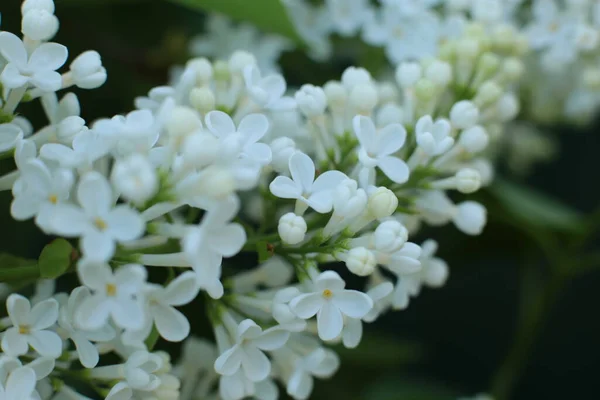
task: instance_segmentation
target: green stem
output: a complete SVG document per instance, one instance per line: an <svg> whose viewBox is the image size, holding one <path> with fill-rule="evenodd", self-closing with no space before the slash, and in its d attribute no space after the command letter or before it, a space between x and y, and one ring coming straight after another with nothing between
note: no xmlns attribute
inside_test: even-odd
<svg viewBox="0 0 600 400"><path fill-rule="evenodd" d="M29 280L39 278L40 274L39 266L36 264L32 265L20 266L13 267L1 266L0 271L0 282L12 282L16 281Z"/></svg>

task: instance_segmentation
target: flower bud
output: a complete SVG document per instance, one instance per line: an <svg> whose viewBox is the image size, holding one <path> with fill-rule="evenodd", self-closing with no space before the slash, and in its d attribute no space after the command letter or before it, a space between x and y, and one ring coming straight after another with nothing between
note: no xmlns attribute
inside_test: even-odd
<svg viewBox="0 0 600 400"><path fill-rule="evenodd" d="M70 65L70 70L72 74L72 78L75 85L83 89L94 89L99 87L104 84L107 78L107 74L105 69L102 64L100 55L95 51L86 51L78 56Z"/></svg>
<svg viewBox="0 0 600 400"><path fill-rule="evenodd" d="M185 136L194 132L202 127L202 123L200 117L196 111L188 107L182 106L176 106L171 112L170 117L167 122L167 131L170 136L177 137Z"/></svg>
<svg viewBox="0 0 600 400"><path fill-rule="evenodd" d="M520 59L512 57L507 59L504 63L502 68L503 76L510 82L514 82L519 80L522 76L524 72L525 68L524 64Z"/></svg>
<svg viewBox="0 0 600 400"><path fill-rule="evenodd" d="M210 164L215 161L220 147L219 140L210 134L204 133L195 133L186 137L183 143L182 149L184 162L195 167L202 167Z"/></svg>
<svg viewBox="0 0 600 400"><path fill-rule="evenodd" d="M250 65L256 65L257 63L255 56L248 52L239 50L233 53L230 58L228 63L229 69L232 74L242 75L245 68Z"/></svg>
<svg viewBox="0 0 600 400"><path fill-rule="evenodd" d="M210 82L213 76L213 67L211 62L205 58L195 58L188 61L185 68L191 68L195 72L196 80L196 84L201 86L205 85Z"/></svg>
<svg viewBox="0 0 600 400"><path fill-rule="evenodd" d="M450 111L450 116L451 122L453 127L460 129L467 129L473 126L478 122L479 116L479 111L477 107L471 101L463 100L458 102L453 105Z"/></svg>
<svg viewBox="0 0 600 400"><path fill-rule="evenodd" d="M489 140L488 135L483 127L476 125L462 132L459 139L459 143L467 152L472 153L476 153L480 152L486 148L488 144Z"/></svg>
<svg viewBox="0 0 600 400"><path fill-rule="evenodd" d="M463 38L457 42L456 46L456 50L457 58L467 62L474 60L478 56L480 52L480 44L478 40L473 38Z"/></svg>
<svg viewBox="0 0 600 400"><path fill-rule="evenodd" d="M446 62L438 60L434 60L426 69L425 73L425 77L431 81L435 84L439 86L445 87L452 79L452 68L450 64Z"/></svg>
<svg viewBox="0 0 600 400"><path fill-rule="evenodd" d="M307 229L307 225L303 217L297 215L291 212L283 215L279 220L278 227L278 231L279 235L284 243L294 245L299 243L304 240Z"/></svg>
<svg viewBox="0 0 600 400"><path fill-rule="evenodd" d="M378 95L379 99L382 104L393 102L398 98L398 91L396 87L393 83L389 82L383 82L378 85Z"/></svg>
<svg viewBox="0 0 600 400"><path fill-rule="evenodd" d="M479 203L472 201L465 201L465 202L458 204L456 208L456 212L453 219L454 224L463 232L469 235L477 235L481 233L486 223L486 209Z"/></svg>
<svg viewBox="0 0 600 400"><path fill-rule="evenodd" d="M327 106L327 97L324 90L322 88L305 83L295 95L295 99L299 109L306 117L313 117L321 115L324 113Z"/></svg>
<svg viewBox="0 0 600 400"><path fill-rule="evenodd" d="M403 113L402 109L393 103L388 103L379 108L376 113L375 118L376 126L386 126L395 123L402 123L403 119Z"/></svg>
<svg viewBox="0 0 600 400"><path fill-rule="evenodd" d="M345 262L348 270L356 275L361 276L367 276L373 273L377 264L376 258L372 252L364 247L357 247L352 249L347 253Z"/></svg>
<svg viewBox="0 0 600 400"><path fill-rule="evenodd" d="M112 171L111 179L117 190L124 198L136 204L141 204L145 202L155 195L159 187L158 177L154 168L148 159L142 155L138 154L132 154L126 158L117 160L114 165Z"/></svg>
<svg viewBox="0 0 600 400"><path fill-rule="evenodd" d="M395 78L399 86L405 89L408 88L414 87L419 80L421 79L422 75L422 69L420 64L415 62L403 62L396 67Z"/></svg>
<svg viewBox="0 0 600 400"><path fill-rule="evenodd" d="M476 95L474 99L474 103L480 106L487 105L495 102L502 96L503 92L502 88L496 83L492 81L485 81L478 89Z"/></svg>
<svg viewBox="0 0 600 400"><path fill-rule="evenodd" d="M366 193L363 189L359 189L357 182L351 179L346 179L339 184L335 189L333 193L333 208L335 214L345 218L354 218L363 212L367 205L368 199Z"/></svg>
<svg viewBox="0 0 600 400"><path fill-rule="evenodd" d="M507 122L515 119L518 114L520 110L520 107L518 99L515 95L511 93L507 93L500 98L496 104L497 118L502 122Z"/></svg>
<svg viewBox="0 0 600 400"><path fill-rule="evenodd" d="M383 218L392 215L395 211L398 205L398 199L394 193L387 188L383 187L379 187L369 196L367 208L370 214L377 219Z"/></svg>
<svg viewBox="0 0 600 400"><path fill-rule="evenodd" d="M326 83L323 89L326 95L328 104L331 108L338 109L344 107L347 99L347 94L346 90L343 85L335 81L331 81Z"/></svg>
<svg viewBox="0 0 600 400"><path fill-rule="evenodd" d="M270 146L272 154L272 160L271 164L274 170L280 173L285 174L289 172L289 161L292 155L296 152L296 148L294 140L288 137L280 137L271 142Z"/></svg>
<svg viewBox="0 0 600 400"><path fill-rule="evenodd" d="M379 251L386 253L392 253L400 249L408 239L408 231L399 221L391 220L379 224L374 233L375 248Z"/></svg>
<svg viewBox="0 0 600 400"><path fill-rule="evenodd" d="M229 66L226 61L221 60L217 60L213 65L213 69L214 79L217 81L227 81L230 79L231 75L229 68Z"/></svg>
<svg viewBox="0 0 600 400"><path fill-rule="evenodd" d="M189 99L192 106L196 109L203 113L206 113L210 111L215 109L216 100L214 94L210 88L206 87L200 87L202 88L194 87L190 92Z"/></svg>
<svg viewBox="0 0 600 400"><path fill-rule="evenodd" d="M59 26L58 18L50 12L41 8L35 8L37 9L32 9L23 14L22 25L22 33L31 39L40 41L44 40L48 40L54 36L58 30Z"/></svg>
<svg viewBox="0 0 600 400"><path fill-rule="evenodd" d="M55 9L54 0L25 0L21 7L22 16L32 10L39 9L46 11L54 15Z"/></svg>
<svg viewBox="0 0 600 400"><path fill-rule="evenodd" d="M490 52L485 52L487 53L482 54L478 61L477 66L481 73L482 73L487 77L494 75L498 70L500 66L501 62L500 56Z"/></svg>
<svg viewBox="0 0 600 400"><path fill-rule="evenodd" d="M217 199L223 199L231 195L236 190L236 180L230 171L227 168L211 165L201 171L201 175L192 189L195 192L190 194L191 198L196 195L207 196Z"/></svg>
<svg viewBox="0 0 600 400"><path fill-rule="evenodd" d="M442 260L438 258L429 260L427 266L424 270L422 274L424 283L429 287L438 288L443 286L447 280L449 275L449 269L447 264Z"/></svg>
<svg viewBox="0 0 600 400"><path fill-rule="evenodd" d="M463 168L457 172L455 176L456 182L456 186L457 190L463 193L467 194L472 193L478 190L481 186L481 177L478 171L474 169L470 168Z"/></svg>
<svg viewBox="0 0 600 400"><path fill-rule="evenodd" d="M372 84L369 83L365 84L358 84L353 87L350 92L349 98L349 102L351 106L359 113L365 115L369 115L374 108L377 104L378 100L378 95L376 87Z"/></svg>
<svg viewBox="0 0 600 400"><path fill-rule="evenodd" d="M426 78L421 78L417 83L415 87L415 94L417 98L421 101L425 102L429 102L437 93L436 86L433 81Z"/></svg>
<svg viewBox="0 0 600 400"><path fill-rule="evenodd" d="M348 67L342 74L341 81L343 85L347 90L351 90L353 88L357 85L362 84L372 84L372 79L370 73L366 69L359 67Z"/></svg>
<svg viewBox="0 0 600 400"><path fill-rule="evenodd" d="M494 174L494 168L492 164L488 159L484 158L479 158L474 160L470 163L470 167L478 171L480 175L481 181L482 186L488 185L492 181Z"/></svg>
<svg viewBox="0 0 600 400"><path fill-rule="evenodd" d="M57 135L59 142L71 144L75 135L86 129L85 125L85 121L81 117L75 116L71 116L62 120L59 124L57 128Z"/></svg>

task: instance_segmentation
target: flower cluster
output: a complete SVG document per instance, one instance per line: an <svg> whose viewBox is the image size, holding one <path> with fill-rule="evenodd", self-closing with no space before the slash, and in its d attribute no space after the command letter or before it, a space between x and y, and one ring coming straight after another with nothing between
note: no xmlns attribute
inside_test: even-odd
<svg viewBox="0 0 600 400"><path fill-rule="evenodd" d="M364 325L390 310L403 310L424 287L442 287L449 275L448 265L435 255L438 244L431 238L418 244L408 240L425 224L435 226L451 223L467 235L479 235L487 221L484 205L450 193L471 194L490 182L494 173L490 160L504 127L520 110L513 88L523 72L523 42L488 32L479 25L466 26L462 35L445 43L436 58L399 64L390 80L376 80L362 67L347 67L339 81L330 81L321 87L307 84L289 92L284 76L262 70L253 54L238 50L225 60L191 59L171 85L157 87L135 101L136 110L88 124L80 117L77 97L70 92L58 100L57 91L73 86L88 89L100 86L107 77L97 52L86 52L75 59L64 75L56 71L67 61L67 48L50 40L58 28L52 0L26 0L23 4L23 39L5 31L0 33L2 100L1 151L14 156L17 169L0 179L1 189L12 190L11 215L18 220L32 219L43 232L71 240L78 248L73 263L79 284L67 292L56 291L55 281L40 280L31 299L13 292L5 299L8 317L1 320L0 392L13 399L83 399L87 389L106 399L277 399L281 389L296 399L308 399L316 378L327 378L336 372L341 360L327 345L338 342L351 349L360 343ZM188 316L176 308L196 301L202 292L208 320L214 331L215 343L193 338ZM20 103L40 98L50 123L36 132L24 117L14 115ZM157 339L184 343L183 359L173 367L167 354L152 350ZM364 285L349 289L342 275L364 276ZM254 266L231 260L243 251Z"/></svg>

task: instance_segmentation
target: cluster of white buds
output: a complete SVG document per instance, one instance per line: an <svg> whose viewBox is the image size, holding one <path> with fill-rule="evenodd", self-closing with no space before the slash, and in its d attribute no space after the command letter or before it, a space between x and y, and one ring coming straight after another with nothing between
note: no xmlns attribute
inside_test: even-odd
<svg viewBox="0 0 600 400"><path fill-rule="evenodd" d="M423 222L435 226L451 222L466 235L480 234L487 220L484 206L469 199L455 204L447 192L473 193L491 181L493 171L487 153L501 135L505 124L517 115L518 103L512 89L522 70L520 41L501 40L474 24L457 39L447 40L435 59L399 63L393 81L377 81L361 67L346 68L340 79L321 86L305 85L290 94L283 75L262 71L252 54L239 50L225 60L191 59L171 85L157 87L135 101L136 110L89 124L81 119L75 94L66 94L59 102L56 91L73 85L87 90L103 83L107 76L96 53L88 52L77 58L63 76L56 72L67 60L67 49L62 45L0 32L2 100L1 150L13 156L18 169L0 179L1 189L12 191L11 215L18 220L32 219L43 232L70 240L79 250L69 255L80 284L67 293L55 293L55 281L39 281L30 300L14 292L6 298L8 317L1 320L0 386L9 398L16 389L27 398L76 399L82 382L106 400L219 398L223 400L276 399L281 389L297 400L309 398L315 378L328 378L339 368L340 360L327 345L338 342L351 349L361 342L363 323L371 323L389 309L405 309L423 286L441 287L450 274L446 262L436 257L437 243L427 239L419 245L408 240ZM206 316L213 328L216 345L193 339L189 317L176 308L191 303L205 291ZM49 31L54 11L52 0L27 0L22 8L29 32ZM20 103L40 97L50 123L35 133L25 118L13 116ZM157 339L186 343L181 363L172 369L169 356L152 350ZM341 274L330 269L335 262L365 280L363 287L349 289ZM258 263L255 269L228 268L240 251L254 255ZM111 353L122 361L99 366L100 357ZM342 24L339 29L350 32L354 25Z"/></svg>

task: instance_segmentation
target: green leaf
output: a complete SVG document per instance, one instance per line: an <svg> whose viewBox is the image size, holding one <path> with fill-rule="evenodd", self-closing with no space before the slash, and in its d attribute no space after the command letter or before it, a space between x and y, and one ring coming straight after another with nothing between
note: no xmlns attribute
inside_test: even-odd
<svg viewBox="0 0 600 400"><path fill-rule="evenodd" d="M490 187L490 191L508 213L513 217L521 222L530 226L534 226L563 232L578 233L584 228L585 222L583 214L556 200L542 193L525 186L516 183L501 179L496 179L494 184Z"/></svg>
<svg viewBox="0 0 600 400"><path fill-rule="evenodd" d="M0 282L10 282L34 279L39 277L39 269L36 260L25 259L6 253L0 253Z"/></svg>
<svg viewBox="0 0 600 400"><path fill-rule="evenodd" d="M170 1L195 9L199 9L207 11L219 12L239 21L246 21L265 31L279 34L292 39L299 43L301 41L289 17L285 7L280 0L170 0Z"/></svg>
<svg viewBox="0 0 600 400"><path fill-rule="evenodd" d="M397 375L386 377L377 381L367 388L364 398L369 400L455 400L460 394L441 384L427 379L399 379Z"/></svg>
<svg viewBox="0 0 600 400"><path fill-rule="evenodd" d="M39 258L40 277L47 279L54 279L62 275L67 271L71 264L71 260L73 248L67 240L63 239L56 239L44 247Z"/></svg>
<svg viewBox="0 0 600 400"><path fill-rule="evenodd" d="M366 333L363 337L358 347L353 349L347 349L341 345L337 346L335 350L340 356L344 364L367 365L373 368L384 367L389 367L412 363L422 360L425 356L425 352L423 348L419 343L377 333Z"/></svg>

